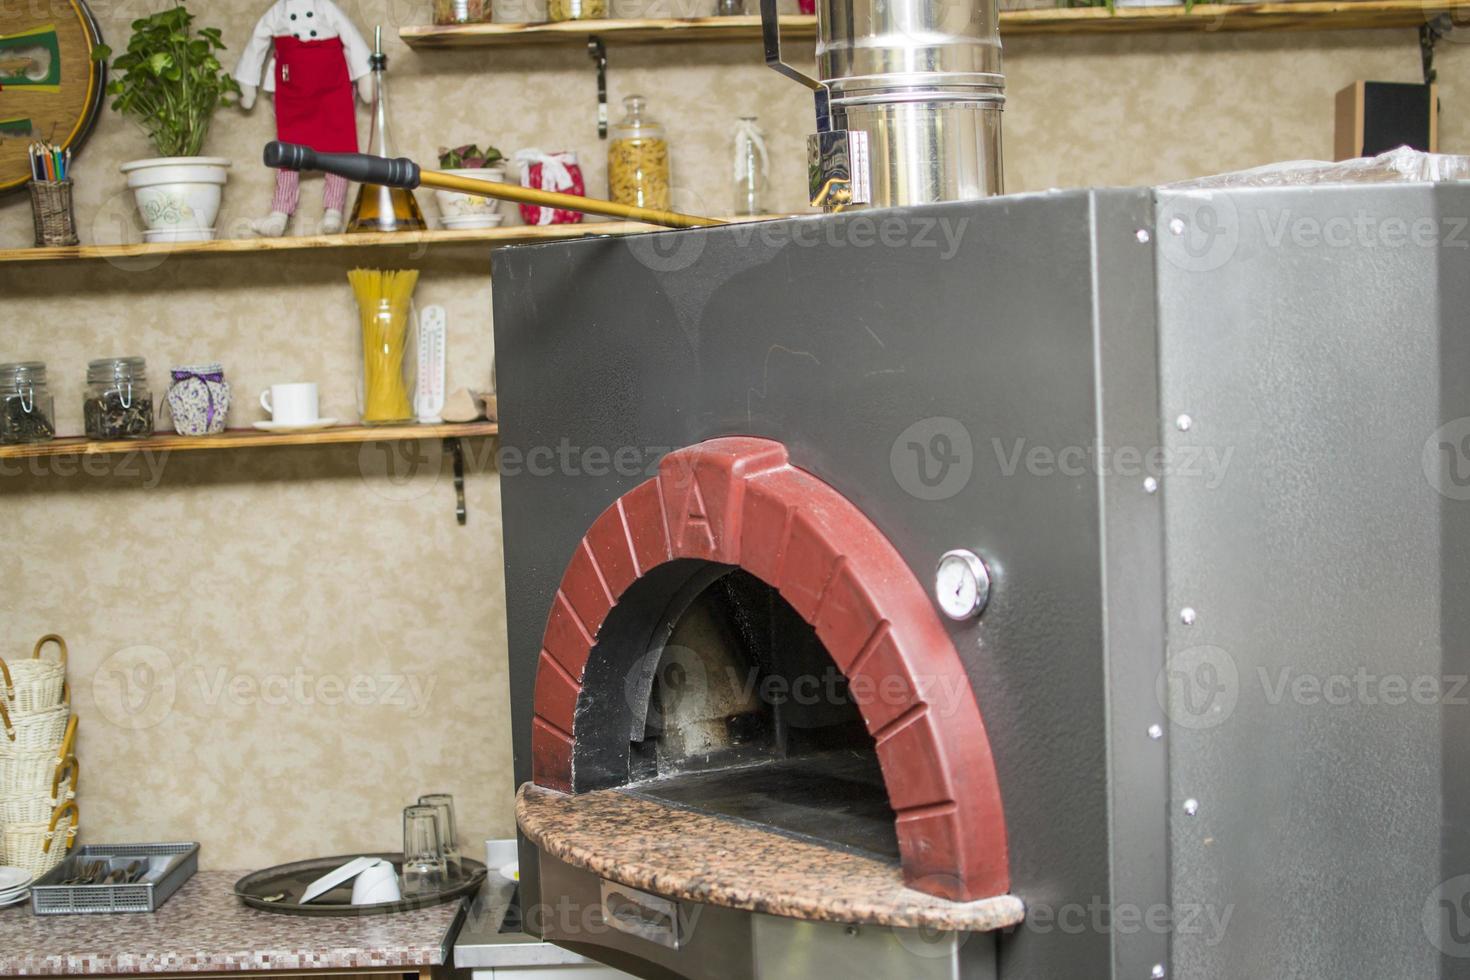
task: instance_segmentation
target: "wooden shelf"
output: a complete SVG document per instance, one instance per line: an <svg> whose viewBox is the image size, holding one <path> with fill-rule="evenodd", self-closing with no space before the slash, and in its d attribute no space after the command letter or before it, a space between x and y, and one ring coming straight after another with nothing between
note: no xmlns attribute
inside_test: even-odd
<svg viewBox="0 0 1470 980"><path fill-rule="evenodd" d="M735 16L675 19L611 19L532 23L483 23L460 25L414 25L400 28L400 38L411 47L430 48L542 44L584 44L588 37L596 35L605 41L635 43L753 41L762 37L760 16ZM816 17L808 15L790 15L781 17L783 37L814 39Z"/></svg>
<svg viewBox="0 0 1470 980"><path fill-rule="evenodd" d="M354 444L388 441L398 442L410 440L496 436L499 426L493 422L473 422L414 425L380 426L341 426L305 432L271 433L250 429L233 429L216 436L182 436L160 433L146 439L130 440L95 441L80 437L61 438L47 443L0 446L0 460L23 458L114 455L138 452L219 451L291 446Z"/></svg>
<svg viewBox="0 0 1470 980"><path fill-rule="evenodd" d="M1304 0L1300 2L1233 4L1198 4L1187 14L1183 6L1121 7L1112 13L1103 7L1003 11L1000 16L1002 38L1036 34L1320 30L1416 27L1442 13L1470 10L1470 0ZM649 43L757 41L762 33L758 15L680 19L618 19L531 23L489 23L445 26L421 25L400 28L400 36L409 46L424 49L505 45L582 44L593 35L607 42ZM783 39L812 39L815 35L815 16L782 16Z"/></svg>
<svg viewBox="0 0 1470 980"><path fill-rule="evenodd" d="M586 223L540 226L515 226L468 230L431 230L427 231L230 239L186 243L93 245L0 249L0 263L70 260L100 260L228 253L268 252L327 248L428 247L484 245L492 247L604 235L617 235L657 230L656 226L628 221L599 221Z"/></svg>
<svg viewBox="0 0 1470 980"><path fill-rule="evenodd" d="M482 246L495 247L600 236L633 234L667 229L645 223L629 221L588 221L583 223L540 226L521 225L475 230L445 230L235 239L219 239L202 242L151 244L144 243L0 249L0 263L55 261L101 260L238 253L250 253L329 248L345 248ZM775 220L789 215L765 215L723 219L733 221Z"/></svg>

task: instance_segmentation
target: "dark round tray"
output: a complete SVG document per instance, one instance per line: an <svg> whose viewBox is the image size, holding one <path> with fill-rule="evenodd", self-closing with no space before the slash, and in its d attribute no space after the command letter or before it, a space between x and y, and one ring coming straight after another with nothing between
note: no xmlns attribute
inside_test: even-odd
<svg viewBox="0 0 1470 980"><path fill-rule="evenodd" d="M370 856L390 862L401 872L402 853L355 854L318 858L281 865L247 874L235 883L234 892L241 901L252 907L277 913L308 916L357 916L395 913L439 905L474 893L486 878L487 870L483 863L467 858L462 859L464 875L449 882L445 889L437 893L418 895L395 902L355 906L351 904L352 881L348 881L304 905L296 901L311 882L357 857ZM265 899L277 895L285 896L273 902Z"/></svg>

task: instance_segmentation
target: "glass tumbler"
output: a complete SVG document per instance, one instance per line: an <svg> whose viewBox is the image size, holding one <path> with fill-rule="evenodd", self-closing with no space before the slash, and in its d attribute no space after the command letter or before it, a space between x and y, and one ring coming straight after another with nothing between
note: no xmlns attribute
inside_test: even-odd
<svg viewBox="0 0 1470 980"><path fill-rule="evenodd" d="M432 807L436 814L441 845L450 879L463 877L463 867L458 844L453 799L452 794L442 793L421 795L417 801L419 805Z"/></svg>
<svg viewBox="0 0 1470 980"><path fill-rule="evenodd" d="M443 890L446 878L446 863L438 828L439 818L434 807L415 805L404 808L404 852L401 878L404 896L432 894Z"/></svg>

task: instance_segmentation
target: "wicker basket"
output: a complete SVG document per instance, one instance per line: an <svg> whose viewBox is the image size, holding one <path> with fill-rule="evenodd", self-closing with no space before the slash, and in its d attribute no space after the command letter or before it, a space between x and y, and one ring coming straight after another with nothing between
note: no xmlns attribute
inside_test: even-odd
<svg viewBox="0 0 1470 980"><path fill-rule="evenodd" d="M60 635L50 634L37 641L31 658L8 665L0 658L0 677L4 680L6 705L12 717L40 712L63 703L68 654L67 645ZM41 660L41 653L48 643L55 643L59 654L57 661Z"/></svg>
<svg viewBox="0 0 1470 980"><path fill-rule="evenodd" d="M20 868L31 873L37 880L62 861L75 842L79 813L76 802L72 800L59 805L46 822L7 824L3 831L4 858L7 865ZM70 824L62 827L62 819L69 814Z"/></svg>
<svg viewBox="0 0 1470 980"><path fill-rule="evenodd" d="M30 181L34 226L35 246L56 246L77 245L79 241L76 231L71 181Z"/></svg>
<svg viewBox="0 0 1470 980"><path fill-rule="evenodd" d="M0 794L0 827L13 823L34 823L47 821L57 807L76 798L79 770L75 755L69 755L66 760L55 767L49 790Z"/></svg>
<svg viewBox="0 0 1470 980"><path fill-rule="evenodd" d="M58 767L73 753L77 726L77 717L72 714L59 748L25 751L11 749L9 741L0 734L0 796L31 794L44 792L51 783Z"/></svg>
<svg viewBox="0 0 1470 980"><path fill-rule="evenodd" d="M62 704L44 711L12 718L4 706L0 703L0 722L3 726L9 749L19 752L58 749L62 743L71 715L69 706ZM5 739L0 739L0 743L4 743Z"/></svg>

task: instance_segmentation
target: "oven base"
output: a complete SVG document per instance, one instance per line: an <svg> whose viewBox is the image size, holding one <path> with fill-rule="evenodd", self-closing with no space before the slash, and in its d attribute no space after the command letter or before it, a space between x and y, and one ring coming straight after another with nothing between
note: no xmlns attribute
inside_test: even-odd
<svg viewBox="0 0 1470 980"><path fill-rule="evenodd" d="M653 980L771 980L790 977L814 978L901 977L911 980L994 980L996 960L992 933L934 933L927 930L808 921L661 898L611 884L595 874L542 854L539 866L543 894L559 896L542 914L543 938L627 972ZM632 926L614 927L610 919L632 920ZM647 935L633 935L624 928L644 929Z"/></svg>

